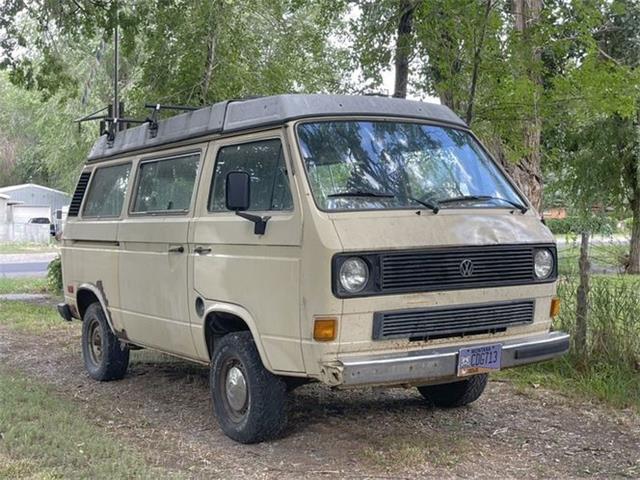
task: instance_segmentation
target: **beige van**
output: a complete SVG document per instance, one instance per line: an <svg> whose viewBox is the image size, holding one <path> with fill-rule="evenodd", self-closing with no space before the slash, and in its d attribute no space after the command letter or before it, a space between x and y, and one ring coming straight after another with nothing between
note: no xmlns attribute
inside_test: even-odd
<svg viewBox="0 0 640 480"><path fill-rule="evenodd" d="M150 348L209 366L213 410L224 433L243 444L275 438L285 425L287 391L310 380L333 387L382 386L416 387L428 403L440 407L458 407L474 401L483 393L489 372L557 357L569 350L568 334L550 331L551 321L560 306L556 298L557 258L554 239L537 214L460 118L444 106L382 97L285 95L225 102L99 138L80 175L64 230L62 253L65 300L58 308L64 319L81 318L83 359L90 377L100 381L120 379L126 374L131 349Z"/></svg>

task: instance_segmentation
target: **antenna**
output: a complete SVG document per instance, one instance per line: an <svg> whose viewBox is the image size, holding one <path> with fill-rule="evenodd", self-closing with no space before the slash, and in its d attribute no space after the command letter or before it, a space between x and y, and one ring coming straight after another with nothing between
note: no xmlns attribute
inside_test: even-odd
<svg viewBox="0 0 640 480"><path fill-rule="evenodd" d="M125 104L119 98L119 17L118 0L113 0L114 12L115 20L113 29L114 49L113 90L113 102L107 106L83 117L74 120L78 125L79 131L83 122L100 120L100 136L106 134L108 146L112 146L117 132L128 128L130 124L150 124L149 131L152 138L156 137L158 130L158 114L161 109L179 111L188 111L197 110L198 107L175 105L145 104L145 108L152 109L152 115L143 120L130 118L125 118Z"/></svg>

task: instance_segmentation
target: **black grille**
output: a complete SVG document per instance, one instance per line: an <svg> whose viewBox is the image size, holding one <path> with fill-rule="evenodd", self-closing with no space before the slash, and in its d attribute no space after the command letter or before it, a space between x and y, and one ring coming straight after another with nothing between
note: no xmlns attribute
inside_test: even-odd
<svg viewBox="0 0 640 480"><path fill-rule="evenodd" d="M479 304L455 307L438 307L426 309L417 309L387 312L378 312L374 313L373 334L373 340L400 338L424 339L466 335L503 331L509 326L528 324L533 322L535 301L531 300L524 301L484 304Z"/></svg>
<svg viewBox="0 0 640 480"><path fill-rule="evenodd" d="M89 172L83 172L80 176L69 207L68 216L72 216L74 217L78 215L87 186L91 173Z"/></svg>
<svg viewBox="0 0 640 480"><path fill-rule="evenodd" d="M381 268L380 289L384 293L447 290L530 283L535 280L533 269L533 258L535 247L530 245L515 245L511 246L499 245L501 246L461 247L423 251L388 253L382 255L380 261ZM472 265L471 270L467 268L470 264Z"/></svg>

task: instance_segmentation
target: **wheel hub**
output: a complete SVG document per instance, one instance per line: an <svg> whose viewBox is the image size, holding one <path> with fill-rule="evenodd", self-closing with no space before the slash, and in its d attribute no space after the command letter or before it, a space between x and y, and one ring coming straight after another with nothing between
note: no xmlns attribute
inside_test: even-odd
<svg viewBox="0 0 640 480"><path fill-rule="evenodd" d="M230 407L237 412L241 412L245 407L247 399L247 388L245 376L242 370L238 366L234 365L227 372L225 384L226 397Z"/></svg>
<svg viewBox="0 0 640 480"><path fill-rule="evenodd" d="M101 335L100 326L98 322L94 322L91 326L91 332L90 336L89 349L91 357L93 363L97 365L101 362L102 356L102 339Z"/></svg>

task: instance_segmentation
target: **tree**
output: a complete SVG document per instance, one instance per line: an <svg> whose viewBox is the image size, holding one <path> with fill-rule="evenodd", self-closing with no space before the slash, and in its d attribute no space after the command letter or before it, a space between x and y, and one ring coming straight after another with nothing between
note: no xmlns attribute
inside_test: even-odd
<svg viewBox="0 0 640 480"><path fill-rule="evenodd" d="M626 16L630 10L620 8L619 2L603 2L588 9L568 9L562 13L564 34L571 31L569 42L559 50L571 55L557 55L556 59L563 58L564 75L554 78L553 98L548 104L556 106L545 134L546 149L551 159L549 167L554 170L556 179L574 215L580 219L579 233L581 240L579 263L580 278L577 293L575 344L581 362L586 362L587 352L590 280L589 275L589 244L591 233L600 230L606 207L615 206L619 212L625 208L626 198L633 197L635 177L632 170L637 163L638 141L634 121L637 117L637 99L640 80L637 69L622 64L605 49L609 42L603 43L602 36L605 32L621 32L617 18L621 11Z"/></svg>
<svg viewBox="0 0 640 480"><path fill-rule="evenodd" d="M145 117L144 103L151 102L203 105L226 99L294 92L341 91L348 59L343 47L332 38L342 24L341 13L347 4L328 0L309 2L269 0L209 1L168 0L161 2L142 0L127 2L85 0L28 2L9 0L0 4L0 47L5 55L2 64L10 80L20 88L36 93L45 112L33 117L33 123L40 128L38 143L46 139L48 150L39 150L38 158L33 150L20 149L20 165L27 166L26 154L33 152L31 172L36 167L51 174L52 185L69 187L68 177L74 177L86 154L91 137L97 133L97 125L84 128L93 135L76 134L72 120L102 107L112 100L113 60L112 37L114 25L119 24L121 44L120 79L121 98L127 103L127 116ZM33 178L32 174L23 172L17 176Z"/></svg>

